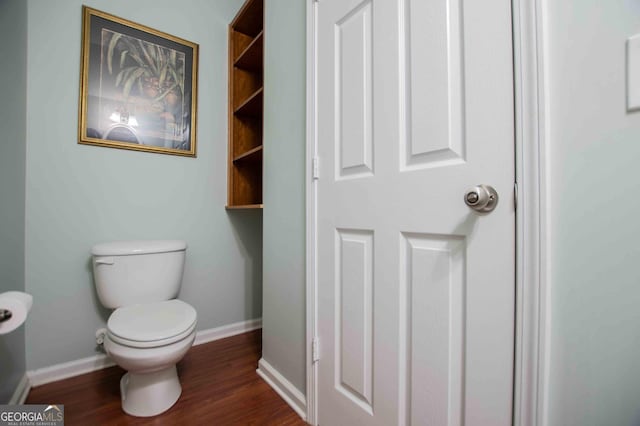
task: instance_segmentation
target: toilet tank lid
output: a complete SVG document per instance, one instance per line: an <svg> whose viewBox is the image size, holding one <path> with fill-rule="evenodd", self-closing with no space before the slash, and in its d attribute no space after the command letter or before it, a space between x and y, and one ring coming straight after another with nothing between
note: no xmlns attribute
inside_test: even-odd
<svg viewBox="0 0 640 426"><path fill-rule="evenodd" d="M181 240L135 240L133 241L118 241L98 244L92 247L91 254L95 256L118 256L133 255L182 251L186 250L187 246L186 242Z"/></svg>

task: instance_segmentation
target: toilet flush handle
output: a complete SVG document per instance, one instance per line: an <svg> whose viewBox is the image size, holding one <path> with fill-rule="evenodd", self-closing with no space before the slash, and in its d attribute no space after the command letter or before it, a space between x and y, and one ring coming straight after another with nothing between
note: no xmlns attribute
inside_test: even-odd
<svg viewBox="0 0 640 426"><path fill-rule="evenodd" d="M103 258L99 259L96 259L95 262L96 265L112 265L114 264L114 260L111 258Z"/></svg>

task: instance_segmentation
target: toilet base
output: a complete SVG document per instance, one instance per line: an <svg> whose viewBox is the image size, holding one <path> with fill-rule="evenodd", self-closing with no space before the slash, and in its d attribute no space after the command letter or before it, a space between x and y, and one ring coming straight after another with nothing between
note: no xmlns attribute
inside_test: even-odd
<svg viewBox="0 0 640 426"><path fill-rule="evenodd" d="M182 391L175 364L170 367L162 370L144 374L128 372L121 378L120 387L123 411L130 415L140 417L149 417L157 415L169 409L176 403L180 396Z"/></svg>

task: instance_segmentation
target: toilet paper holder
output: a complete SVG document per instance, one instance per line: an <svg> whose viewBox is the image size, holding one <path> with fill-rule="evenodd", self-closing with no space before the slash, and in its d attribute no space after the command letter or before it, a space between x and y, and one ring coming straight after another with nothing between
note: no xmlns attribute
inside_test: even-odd
<svg viewBox="0 0 640 426"><path fill-rule="evenodd" d="M12 313L10 310L4 309L0 309L0 323L8 320L12 317Z"/></svg>

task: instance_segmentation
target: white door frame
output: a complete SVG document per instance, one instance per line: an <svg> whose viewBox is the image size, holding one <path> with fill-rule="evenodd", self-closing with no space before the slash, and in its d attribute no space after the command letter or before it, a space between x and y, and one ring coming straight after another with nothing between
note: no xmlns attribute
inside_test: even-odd
<svg viewBox="0 0 640 426"><path fill-rule="evenodd" d="M518 203L516 225L516 337L514 383L514 426L533 426L546 424L548 373L548 328L551 317L549 298L548 218L546 144L548 137L546 71L543 56L545 44L543 0L512 0L513 14L514 81L515 108L516 178L518 185ZM317 155L316 102L316 8L319 0L307 0L307 50L306 173L306 380L307 423L317 425L317 364L313 362L313 341L317 334L317 255L316 250L317 214L317 185L314 176L314 159Z"/></svg>
<svg viewBox="0 0 640 426"><path fill-rule="evenodd" d="M306 308L306 361L306 395L307 423L313 426L317 425L317 405L318 401L317 392L317 365L313 359L313 342L317 334L317 320L318 316L317 305L317 243L316 239L317 229L317 181L314 177L314 165L318 167L314 160L317 156L317 133L316 124L317 110L316 95L317 91L316 78L316 24L317 20L316 5L319 0L306 0L307 9L306 30L306 173L305 179L306 185Z"/></svg>
<svg viewBox="0 0 640 426"><path fill-rule="evenodd" d="M547 154L548 128L548 94L547 71L545 61L546 41L544 0L513 0L513 24L516 162L516 177L520 194L517 213L516 245L516 336L514 384L514 425L521 426L547 425L549 344L549 327L551 316L549 268L550 264L549 247L548 159Z"/></svg>

